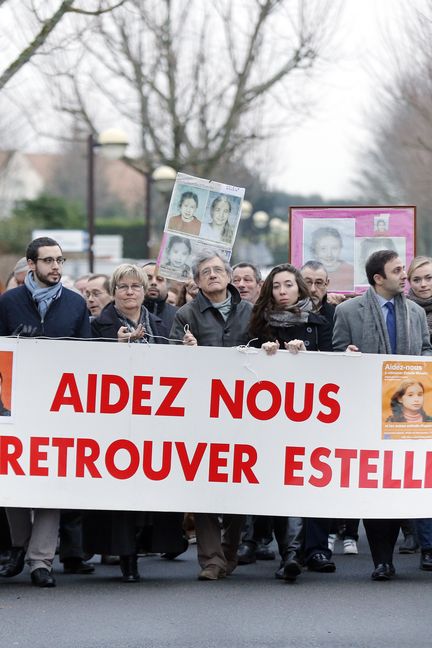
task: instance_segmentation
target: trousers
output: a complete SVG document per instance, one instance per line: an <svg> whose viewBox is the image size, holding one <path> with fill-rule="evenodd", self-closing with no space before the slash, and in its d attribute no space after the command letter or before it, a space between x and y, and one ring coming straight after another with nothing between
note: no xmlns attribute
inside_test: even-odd
<svg viewBox="0 0 432 648"><path fill-rule="evenodd" d="M51 570L56 550L59 526L60 514L60 510L48 509L7 508L6 511L9 524L12 542L12 547L22 547L26 549L25 561L29 566L31 572L38 568L44 568Z"/></svg>
<svg viewBox="0 0 432 648"><path fill-rule="evenodd" d="M239 544L245 515L225 514L221 515L210 513L195 513L195 524L197 544L198 561L202 569L209 565L216 565L221 568L226 570L229 562L229 572L233 569L237 563L237 551ZM222 517L222 523L220 523L220 517Z"/></svg>

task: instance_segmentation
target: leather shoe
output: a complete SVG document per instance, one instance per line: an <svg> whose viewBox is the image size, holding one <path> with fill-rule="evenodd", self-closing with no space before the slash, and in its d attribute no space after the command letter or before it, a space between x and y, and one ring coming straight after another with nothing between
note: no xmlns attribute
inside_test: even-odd
<svg viewBox="0 0 432 648"><path fill-rule="evenodd" d="M137 562L138 559L136 554L132 555L126 555L120 556L120 566L122 573L122 578L123 582L130 583L140 582L140 575L138 571L138 567Z"/></svg>
<svg viewBox="0 0 432 648"><path fill-rule="evenodd" d="M243 543L239 545L237 552L237 559L238 565L244 565L254 563L256 562L256 553L254 549L247 543Z"/></svg>
<svg viewBox="0 0 432 648"><path fill-rule="evenodd" d="M25 550L20 547L13 547L10 551L9 561L5 562L0 571L0 576L5 577L13 577L19 574L23 571L24 566Z"/></svg>
<svg viewBox="0 0 432 648"><path fill-rule="evenodd" d="M428 571L432 571L432 551L429 550L421 552L420 569Z"/></svg>
<svg viewBox="0 0 432 648"><path fill-rule="evenodd" d="M225 578L226 574L225 569L214 564L210 564L202 569L198 576L198 580L216 580L220 579Z"/></svg>
<svg viewBox="0 0 432 648"><path fill-rule="evenodd" d="M257 548L255 553L257 561L258 560L274 560L276 556L275 557L275 552L272 550L268 544L259 544Z"/></svg>
<svg viewBox="0 0 432 648"><path fill-rule="evenodd" d="M31 580L33 585L40 587L56 587L56 582L52 574L48 569L44 568L38 568L31 572Z"/></svg>
<svg viewBox="0 0 432 648"><path fill-rule="evenodd" d="M309 560L307 564L308 570L313 571L324 573L331 573L336 570L336 566L334 562L329 559L322 553L315 553Z"/></svg>
<svg viewBox="0 0 432 648"><path fill-rule="evenodd" d="M395 574L395 569L392 563L379 563L376 567L371 576L372 580L379 581L386 581L391 579Z"/></svg>
<svg viewBox="0 0 432 648"><path fill-rule="evenodd" d="M83 560L79 558L66 558L63 562L64 574L88 574L93 573L95 569L93 565L83 562Z"/></svg>

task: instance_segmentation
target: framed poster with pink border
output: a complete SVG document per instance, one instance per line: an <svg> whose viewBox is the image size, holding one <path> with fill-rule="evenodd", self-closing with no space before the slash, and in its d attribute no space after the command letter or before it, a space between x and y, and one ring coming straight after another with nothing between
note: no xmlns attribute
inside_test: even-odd
<svg viewBox="0 0 432 648"><path fill-rule="evenodd" d="M307 261L314 260L322 262L326 269L330 280L329 290L333 292L352 293L361 293L367 289L368 283L365 273L365 263L370 254L381 249L395 250L407 267L415 255L415 206L407 206L389 207L385 206L372 206L344 207L290 207L290 255L291 263L299 268Z"/></svg>

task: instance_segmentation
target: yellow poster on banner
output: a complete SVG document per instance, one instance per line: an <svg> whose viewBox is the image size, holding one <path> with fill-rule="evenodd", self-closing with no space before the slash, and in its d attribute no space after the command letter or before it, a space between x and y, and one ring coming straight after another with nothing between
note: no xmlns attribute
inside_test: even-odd
<svg viewBox="0 0 432 648"><path fill-rule="evenodd" d="M425 439L432 438L432 367L430 363L414 361L395 362L391 361L384 361L382 368L382 439Z"/></svg>

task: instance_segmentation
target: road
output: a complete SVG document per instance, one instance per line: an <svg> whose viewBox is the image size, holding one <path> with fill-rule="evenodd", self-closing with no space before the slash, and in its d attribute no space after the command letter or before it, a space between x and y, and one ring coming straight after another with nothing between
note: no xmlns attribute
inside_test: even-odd
<svg viewBox="0 0 432 648"><path fill-rule="evenodd" d="M396 556L397 579L390 582L371 582L370 577L372 566L364 535L360 540L359 556L343 556L339 544L335 553L337 571L333 574L303 573L294 585L279 581L272 577L278 562L274 561L239 567L231 577L217 582L201 582L197 580L196 548L192 545L183 556L171 563L155 555L142 557L138 563L143 579L139 584L122 584L118 567L97 565L95 573L89 576L64 575L56 563L57 588L39 589L30 586L28 573L0 582L0 648L41 648L310 648L333 647L378 648L391 646L418 648L432 645L432 633L430 626L432 574L419 570L419 555Z"/></svg>

